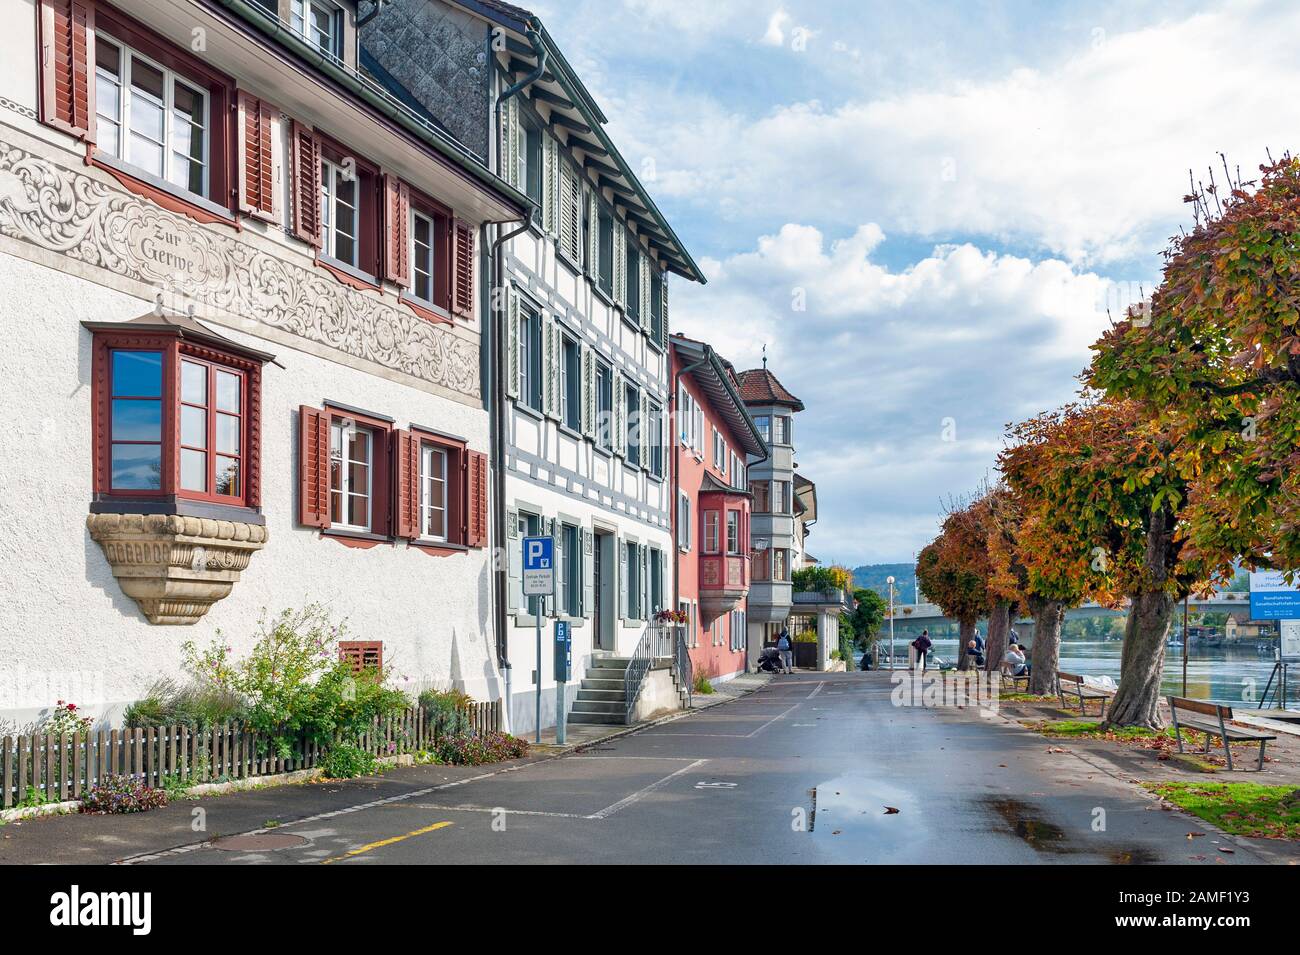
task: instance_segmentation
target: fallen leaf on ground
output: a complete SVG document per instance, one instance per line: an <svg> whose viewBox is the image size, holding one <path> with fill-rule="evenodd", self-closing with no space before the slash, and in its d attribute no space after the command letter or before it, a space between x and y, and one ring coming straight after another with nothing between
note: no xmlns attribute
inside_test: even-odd
<svg viewBox="0 0 1300 955"><path fill-rule="evenodd" d="M1227 854L1235 854L1235 850L1228 848L1220 846L1217 851Z"/></svg>
<svg viewBox="0 0 1300 955"><path fill-rule="evenodd" d="M1203 837L1206 833L1198 832L1188 832L1187 835L1187 839L1190 840L1196 837Z"/></svg>
<svg viewBox="0 0 1300 955"><path fill-rule="evenodd" d="M896 814L900 812L898 808L888 806L884 806L884 814Z"/></svg>

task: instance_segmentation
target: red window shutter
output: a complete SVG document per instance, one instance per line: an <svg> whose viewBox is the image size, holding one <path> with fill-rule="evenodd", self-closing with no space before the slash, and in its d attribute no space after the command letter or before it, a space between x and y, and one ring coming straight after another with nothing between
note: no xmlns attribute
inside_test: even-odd
<svg viewBox="0 0 1300 955"><path fill-rule="evenodd" d="M420 440L409 431L399 430L394 433L396 453L397 513L395 536L414 539L420 535Z"/></svg>
<svg viewBox="0 0 1300 955"><path fill-rule="evenodd" d="M383 641L340 641L338 645L341 659L349 664L353 672L359 674L365 670L372 669L382 673L383 665Z"/></svg>
<svg viewBox="0 0 1300 955"><path fill-rule="evenodd" d="M467 501L467 546L477 548L486 546L488 538L488 478L487 455L481 452L468 450Z"/></svg>
<svg viewBox="0 0 1300 955"><path fill-rule="evenodd" d="M326 528L330 525L330 424L329 413L323 410L300 406L300 454L299 458L300 496L300 523L306 526Z"/></svg>
<svg viewBox="0 0 1300 955"><path fill-rule="evenodd" d="M242 164L239 186L240 210L247 214L274 221L276 217L276 198L274 184L272 134L273 110L263 101L241 91L238 95L239 125L239 154Z"/></svg>
<svg viewBox="0 0 1300 955"><path fill-rule="evenodd" d="M293 235L317 247L321 244L320 188L321 160L320 140L315 131L294 120L292 136Z"/></svg>
<svg viewBox="0 0 1300 955"><path fill-rule="evenodd" d="M385 277L400 286L409 288L412 283L410 259L410 194L408 185L393 175L385 174L384 179L386 230L384 268Z"/></svg>
<svg viewBox="0 0 1300 955"><path fill-rule="evenodd" d="M452 244L451 309L455 315L465 318L472 318L474 306L474 232L472 226L463 220L454 219L451 226Z"/></svg>
<svg viewBox="0 0 1300 955"><path fill-rule="evenodd" d="M40 104L42 121L82 137L93 139L93 113L91 107L91 89L90 68L94 53L94 8L90 0L40 0Z"/></svg>

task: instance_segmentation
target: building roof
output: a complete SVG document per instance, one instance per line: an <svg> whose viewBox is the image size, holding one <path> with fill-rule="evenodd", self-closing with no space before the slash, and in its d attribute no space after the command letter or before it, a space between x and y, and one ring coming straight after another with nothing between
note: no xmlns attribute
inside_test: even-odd
<svg viewBox="0 0 1300 955"><path fill-rule="evenodd" d="M707 280L603 127L609 121L534 12L498 0L452 0L461 7L497 23L527 39L527 43L507 36L508 69L515 81L536 71L540 57L532 44L539 41L544 56L543 73L529 86L536 98L544 101L565 131L568 147L583 152L583 165L596 185L611 192L615 204L622 207L627 217L668 270L702 284Z"/></svg>
<svg viewBox="0 0 1300 955"><path fill-rule="evenodd" d="M160 310L147 312L128 321L99 321L85 320L80 323L89 331L143 331L176 335L182 339L214 345L259 361L278 364L274 355L239 343L202 324L191 315L178 313L168 314Z"/></svg>
<svg viewBox="0 0 1300 955"><path fill-rule="evenodd" d="M802 401L786 389L771 371L765 368L741 371L737 375L740 392L746 403L757 405L786 405L797 411L805 410Z"/></svg>
<svg viewBox="0 0 1300 955"><path fill-rule="evenodd" d="M710 405L726 420L732 431L741 441L741 450L760 459L768 457L768 448L750 414L730 372L730 366L706 343L691 339L679 334L673 334L670 338L670 347L679 354L685 364L691 367L691 376L698 382Z"/></svg>
<svg viewBox="0 0 1300 955"><path fill-rule="evenodd" d="M817 519L817 500L815 483L802 475L796 472L793 481L795 500L803 519L806 531L809 524L814 523Z"/></svg>

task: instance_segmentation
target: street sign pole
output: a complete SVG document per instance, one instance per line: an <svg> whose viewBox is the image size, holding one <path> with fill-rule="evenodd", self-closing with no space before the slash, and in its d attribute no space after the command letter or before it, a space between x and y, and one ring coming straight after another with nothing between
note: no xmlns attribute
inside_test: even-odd
<svg viewBox="0 0 1300 955"><path fill-rule="evenodd" d="M542 621L546 608L546 598L554 596L554 538L537 536L522 538L522 588L525 598L538 597L535 619L536 665L535 672L535 742L541 743L542 651Z"/></svg>

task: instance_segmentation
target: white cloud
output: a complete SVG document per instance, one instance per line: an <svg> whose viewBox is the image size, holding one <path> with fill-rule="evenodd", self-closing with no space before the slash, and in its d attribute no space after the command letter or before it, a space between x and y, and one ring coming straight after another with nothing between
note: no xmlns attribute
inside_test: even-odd
<svg viewBox="0 0 1300 955"><path fill-rule="evenodd" d="M791 19L788 13L782 8L778 7L770 17L764 34L760 41L765 45L775 46L779 47L784 45L785 39L785 28Z"/></svg>
<svg viewBox="0 0 1300 955"><path fill-rule="evenodd" d="M818 484L821 521L809 541L820 559L875 560L905 558L929 536L946 495L971 490L992 470L1005 424L1068 400L1075 388L1073 377L1088 361L1087 347L1106 325L1105 307L1115 291L1112 282L1054 259L1037 262L964 244L941 246L910 267L895 271L873 260L887 237L873 222L831 242L816 227L789 222L774 234L760 237L752 250L705 263L707 287L675 285L673 325L685 334L707 340L740 368L758 365L763 344L769 345L770 368L808 407L795 421L799 469ZM791 310L794 291L806 294L806 311ZM950 418L957 440L943 439Z"/></svg>
<svg viewBox="0 0 1300 955"><path fill-rule="evenodd" d="M656 193L688 201L738 224L809 217L841 227L869 219L897 232L933 237L981 235L999 241L1038 246L1075 263L1127 261L1156 252L1187 215L1181 205L1190 166L1201 176L1220 150L1249 173L1272 147L1275 155L1292 144L1300 123L1300 98L1279 92L1300 87L1300 64L1291 38L1300 34L1300 5L1267 5L1242 2L1183 20L1083 40L1074 55L1041 69L1017 68L991 79L955 82L878 98L853 90L826 89L837 101L804 100L742 114L695 88L631 96L646 109L622 114L617 132L628 153L649 152L658 156ZM789 16L777 10L764 40L788 37Z"/></svg>

